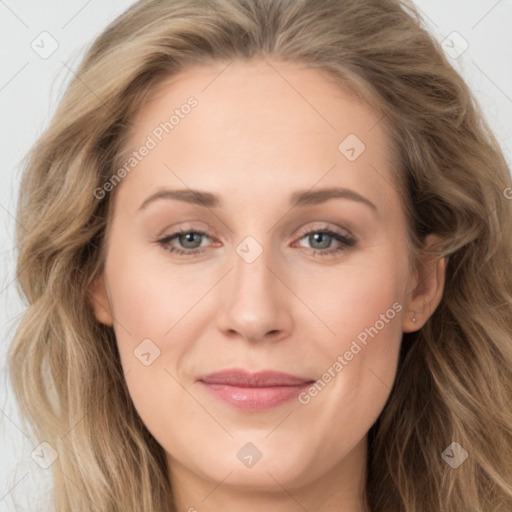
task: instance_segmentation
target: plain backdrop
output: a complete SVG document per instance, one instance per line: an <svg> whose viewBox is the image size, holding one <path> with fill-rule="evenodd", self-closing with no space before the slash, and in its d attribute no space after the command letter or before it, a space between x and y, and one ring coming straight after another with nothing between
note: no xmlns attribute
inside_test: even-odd
<svg viewBox="0 0 512 512"><path fill-rule="evenodd" d="M0 329L2 333L0 351L0 512L46 510L45 491L51 483L50 476L51 468L43 469L30 456L42 440L33 439L22 425L8 380L6 354L19 316L24 308L16 287L14 238L15 212L22 157L44 129L85 50L106 25L134 2L130 0L70 0L66 2L25 0L0 0L0 51L2 63L0 70L0 181L0 239L2 254L2 265L0 273ZM453 63L471 87L501 145L510 167L512 160L512 0L414 0L423 15L426 26L444 46Z"/></svg>

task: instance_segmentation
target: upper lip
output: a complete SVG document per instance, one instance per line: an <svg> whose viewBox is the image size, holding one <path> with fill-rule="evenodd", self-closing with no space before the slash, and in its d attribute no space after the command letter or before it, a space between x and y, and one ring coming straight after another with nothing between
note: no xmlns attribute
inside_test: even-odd
<svg viewBox="0 0 512 512"><path fill-rule="evenodd" d="M221 384L242 387L261 387L284 386L292 386L303 385L307 383L313 382L311 379L303 378L277 371L267 370L252 373L242 369L227 369L202 376L198 380L208 384Z"/></svg>

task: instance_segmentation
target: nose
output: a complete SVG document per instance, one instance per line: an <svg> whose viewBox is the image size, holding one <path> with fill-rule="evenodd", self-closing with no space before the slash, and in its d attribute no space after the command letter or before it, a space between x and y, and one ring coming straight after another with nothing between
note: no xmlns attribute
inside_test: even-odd
<svg viewBox="0 0 512 512"><path fill-rule="evenodd" d="M284 283L285 279L283 273L278 266L270 261L269 251L264 250L256 259L250 263L236 253L234 257L234 269L227 275L220 292L219 304L220 310L217 316L217 325L224 335L233 339L240 338L253 343L266 340L277 341L289 336L293 327L292 307L293 294Z"/></svg>

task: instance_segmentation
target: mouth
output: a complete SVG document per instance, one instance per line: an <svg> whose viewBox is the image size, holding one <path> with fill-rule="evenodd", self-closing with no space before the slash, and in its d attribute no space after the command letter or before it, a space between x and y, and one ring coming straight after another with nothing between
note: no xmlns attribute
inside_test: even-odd
<svg viewBox="0 0 512 512"><path fill-rule="evenodd" d="M197 381L209 391L212 396L241 410L257 412L275 408L297 397L299 393L316 381L281 372L268 370L252 373L242 369L227 369L200 377Z"/></svg>

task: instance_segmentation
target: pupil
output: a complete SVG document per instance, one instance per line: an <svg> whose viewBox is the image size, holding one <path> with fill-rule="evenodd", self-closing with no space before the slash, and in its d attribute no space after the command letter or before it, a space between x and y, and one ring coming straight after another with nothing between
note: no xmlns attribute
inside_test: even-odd
<svg viewBox="0 0 512 512"><path fill-rule="evenodd" d="M329 240L330 237L331 236L324 233L318 233L313 235L313 239L317 242L319 237L320 239L320 245L322 242L322 240L325 236L324 242ZM327 248L329 244L327 243L328 244L323 243L325 244L320 248Z"/></svg>
<svg viewBox="0 0 512 512"><path fill-rule="evenodd" d="M183 235L181 236L185 238L185 244L184 244L187 248L188 246L186 245L190 242L193 246L194 242L193 238L197 236L201 236L197 233L189 233L185 235ZM190 248L196 248L194 247L189 247ZM192 238L192 239L190 238L191 236Z"/></svg>

